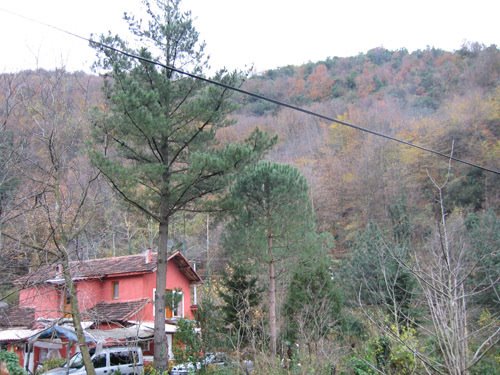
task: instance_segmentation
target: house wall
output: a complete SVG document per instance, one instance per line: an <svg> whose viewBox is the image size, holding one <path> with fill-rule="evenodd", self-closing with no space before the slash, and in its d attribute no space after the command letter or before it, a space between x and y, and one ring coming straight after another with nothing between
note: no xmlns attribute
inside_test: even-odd
<svg viewBox="0 0 500 375"><path fill-rule="evenodd" d="M111 277L103 282L102 290L102 294L101 301L110 302L122 302L144 298L143 292L144 288L143 286L144 282L144 275L143 274L139 275L129 276L115 277ZM116 280L118 282L119 294L117 299L113 299L113 284Z"/></svg>
<svg viewBox="0 0 500 375"><path fill-rule="evenodd" d="M107 278L103 280L92 279L88 280L80 280L75 283L76 287L80 310L82 312L91 308L99 302L122 302L144 298L148 298L151 300L137 316L131 318L131 320L146 321L153 321L153 291L156 287L156 271L154 273ZM44 285L33 288L20 290L20 307L35 307L35 318L48 318L53 319L63 316L64 293L53 286ZM168 265L166 289L179 289L183 291L184 299L183 303L184 317L188 319L195 319L191 310L191 290L189 281L181 272L173 260L169 260ZM119 295L117 299L113 299L113 281L119 281Z"/></svg>
<svg viewBox="0 0 500 375"><path fill-rule="evenodd" d="M166 288L172 290L178 288L182 289L184 296L184 307L183 305L184 313L184 318L189 319L193 319L194 317L190 309L191 303L191 290L189 280L183 275L179 269L175 264L173 260L168 262L167 269L167 282Z"/></svg>
<svg viewBox="0 0 500 375"><path fill-rule="evenodd" d="M190 309L191 303L191 293L189 280L183 275L172 259L167 263L167 276L166 289L171 289L171 290L179 288L182 289L184 296L184 318L189 319L195 319ZM151 300L145 307L143 311L143 319L147 321L154 321L153 309L154 311L153 299L154 295L153 292L156 287L156 272L144 275L144 284L143 295Z"/></svg>
<svg viewBox="0 0 500 375"><path fill-rule="evenodd" d="M97 303L101 301L103 297L102 288L103 282L99 280L83 280L76 282L76 288L79 307L80 311L82 312L92 307Z"/></svg>
<svg viewBox="0 0 500 375"><path fill-rule="evenodd" d="M55 319L63 316L65 294L64 289L59 289L52 285L41 285L35 287L24 289L20 291L19 302L19 307L31 307L35 308L35 319L42 318ZM80 311L84 311L93 306L102 299L102 282L98 280L84 280L75 283Z"/></svg>
<svg viewBox="0 0 500 375"><path fill-rule="evenodd" d="M146 297L150 299L150 300L146 305L143 310L143 319L146 321L153 321L154 319L153 311L154 307L154 296L153 291L156 287L156 272L148 274L144 274L143 295Z"/></svg>
<svg viewBox="0 0 500 375"><path fill-rule="evenodd" d="M61 306L62 308L61 301L60 292L54 285L40 285L32 288L22 289L19 296L19 303L20 307L31 307L35 309L35 319L42 318L46 318L53 319L58 318L62 315Z"/></svg>

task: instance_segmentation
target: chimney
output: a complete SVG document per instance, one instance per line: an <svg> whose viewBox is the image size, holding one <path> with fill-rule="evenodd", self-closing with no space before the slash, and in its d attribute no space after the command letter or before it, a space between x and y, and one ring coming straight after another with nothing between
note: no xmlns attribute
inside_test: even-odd
<svg viewBox="0 0 500 375"><path fill-rule="evenodd" d="M63 268L62 264L57 264L56 267L56 279L62 278L63 276Z"/></svg>
<svg viewBox="0 0 500 375"><path fill-rule="evenodd" d="M145 260L145 264L148 264L152 262L152 252L151 248L149 248L145 250L144 255Z"/></svg>

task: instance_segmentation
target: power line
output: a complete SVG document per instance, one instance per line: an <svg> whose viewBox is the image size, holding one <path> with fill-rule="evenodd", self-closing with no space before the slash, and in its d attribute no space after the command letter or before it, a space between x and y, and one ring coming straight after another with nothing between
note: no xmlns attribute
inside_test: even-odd
<svg viewBox="0 0 500 375"><path fill-rule="evenodd" d="M325 120L339 124L363 132L411 147L451 160L489 172L499 175L500 171L479 165L469 161L457 158L421 145L410 142L373 130L312 111L284 102L277 100L255 93L219 82L199 75L187 72L172 66L124 51L114 47L82 36L50 24L15 13L6 9L0 8L0 10L10 14L45 26L95 45L118 53L143 62L152 64L186 76L236 92L283 107Z"/></svg>

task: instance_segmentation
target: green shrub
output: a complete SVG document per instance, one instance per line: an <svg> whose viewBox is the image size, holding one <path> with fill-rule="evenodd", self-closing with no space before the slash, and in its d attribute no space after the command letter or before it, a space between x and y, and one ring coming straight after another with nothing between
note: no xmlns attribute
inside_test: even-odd
<svg viewBox="0 0 500 375"><path fill-rule="evenodd" d="M471 375L494 375L498 374L498 370L500 367L500 353L496 356L486 356L481 359L482 360L472 367L470 371Z"/></svg>
<svg viewBox="0 0 500 375"><path fill-rule="evenodd" d="M10 375L26 375L26 371L20 366L18 358L16 354L12 352L1 350L0 351L0 362L5 362L9 371Z"/></svg>
<svg viewBox="0 0 500 375"><path fill-rule="evenodd" d="M168 375L169 373L169 371L167 371L163 372L163 373L155 368L154 367L152 363L149 363L144 366L144 375ZM174 361L169 361L169 368L171 369L173 362Z"/></svg>
<svg viewBox="0 0 500 375"><path fill-rule="evenodd" d="M359 375L375 375L376 371L369 364L369 362L361 358L356 357L352 357L349 361L349 366L352 370L354 374Z"/></svg>
<svg viewBox="0 0 500 375"><path fill-rule="evenodd" d="M65 360L64 358L49 358L51 359L46 359L43 363L41 369L37 372L42 373L43 373L55 368L62 367L66 361Z"/></svg>

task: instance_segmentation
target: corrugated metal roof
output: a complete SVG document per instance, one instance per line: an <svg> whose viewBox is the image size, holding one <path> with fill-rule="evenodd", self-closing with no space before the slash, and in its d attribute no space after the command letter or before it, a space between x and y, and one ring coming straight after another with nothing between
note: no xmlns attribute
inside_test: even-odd
<svg viewBox="0 0 500 375"><path fill-rule="evenodd" d="M170 324L166 323L165 326L165 332L168 333L175 333L177 329L177 326L173 324ZM150 321L143 321L145 322L140 322L141 326L142 326L149 329L154 330L154 322Z"/></svg>
<svg viewBox="0 0 500 375"><path fill-rule="evenodd" d="M134 340L141 339L146 339L150 338L154 336L154 331L150 328L143 325L133 325L133 326L121 328L117 328L108 330L99 330L97 329L87 330L88 333L99 341L114 340L125 340L130 339Z"/></svg>
<svg viewBox="0 0 500 375"><path fill-rule="evenodd" d="M0 330L0 342L6 342L21 341L26 340L30 337L42 331L42 329L30 330L32 329L8 329L6 330Z"/></svg>

